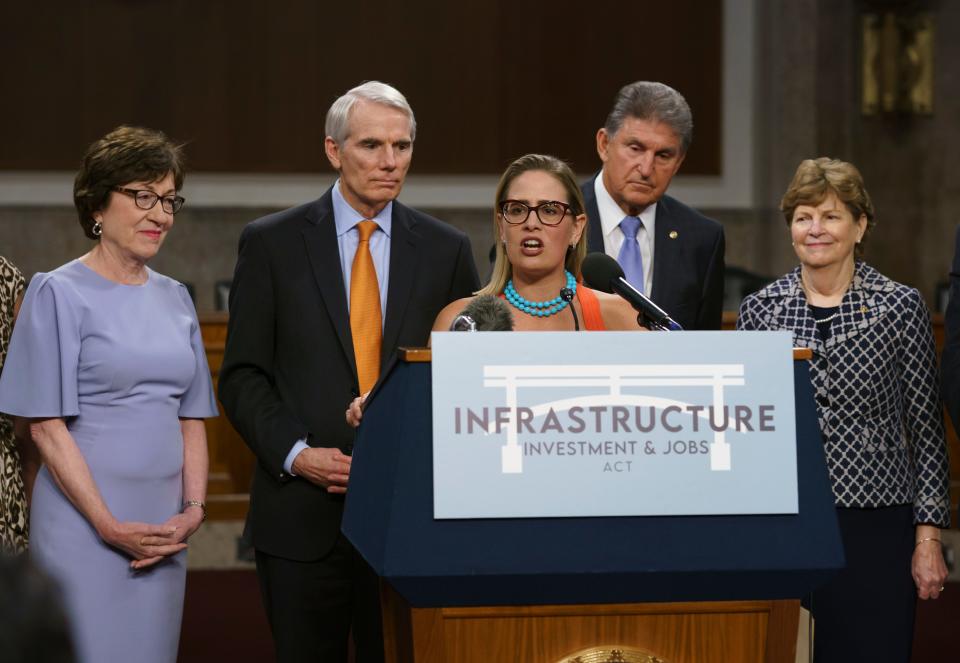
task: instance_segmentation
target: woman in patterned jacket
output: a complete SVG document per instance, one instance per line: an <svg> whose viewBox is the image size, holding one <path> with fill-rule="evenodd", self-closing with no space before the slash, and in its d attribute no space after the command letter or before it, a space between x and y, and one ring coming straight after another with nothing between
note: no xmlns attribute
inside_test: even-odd
<svg viewBox="0 0 960 663"><path fill-rule="evenodd" d="M24 483L23 464L23 453L31 451L21 446L15 436L13 419L0 412L0 554L26 551L28 539L27 494ZM0 373L3 366L17 309L25 286L24 278L16 266L0 255ZM28 484L34 475L31 471L26 477Z"/></svg>
<svg viewBox="0 0 960 663"><path fill-rule="evenodd" d="M948 468L934 343L928 311L918 291L888 279L860 260L866 238L875 223L873 206L858 170L851 163L825 158L802 161L780 204L801 266L743 301L738 322L740 330L792 330L795 344L814 351L810 367L821 431L848 568L813 593L810 606L815 618L815 660L819 663L830 661L910 661L916 597L937 599L947 575L940 542L941 529L949 526Z"/></svg>

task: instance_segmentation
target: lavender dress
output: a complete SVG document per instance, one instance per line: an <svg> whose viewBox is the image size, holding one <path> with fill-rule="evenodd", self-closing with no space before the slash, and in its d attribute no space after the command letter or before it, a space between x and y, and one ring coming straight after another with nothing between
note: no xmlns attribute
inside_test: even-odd
<svg viewBox="0 0 960 663"><path fill-rule="evenodd" d="M118 520L161 524L181 510L183 445L179 418L204 418L218 415L195 309L184 286L149 269L147 282L140 286L121 285L105 279L76 259L50 273L35 275L29 286L15 328L0 383L0 411L26 417L63 417L110 511ZM185 552L141 572L131 571L128 556L104 543L43 467L37 477L31 507L31 552L35 559L62 584L80 658L83 663L126 661L170 663L176 660L185 582Z"/></svg>

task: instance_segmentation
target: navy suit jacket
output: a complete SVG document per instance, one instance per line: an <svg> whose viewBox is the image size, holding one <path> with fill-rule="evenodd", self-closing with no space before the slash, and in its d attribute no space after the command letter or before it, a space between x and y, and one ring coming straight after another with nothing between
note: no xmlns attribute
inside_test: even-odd
<svg viewBox="0 0 960 663"><path fill-rule="evenodd" d="M330 189L318 200L255 220L242 231L234 280L230 291L228 333L218 390L226 414L257 458L245 535L256 549L277 557L305 561L318 560L332 548L340 529L344 497L330 494L303 478L290 476L283 469L284 460L295 442L306 437L308 446L350 449L355 435L343 417L346 407L359 392L346 295L338 248ZM380 364L384 368L397 346L424 346L436 316L447 303L477 291L479 282L468 237L457 229L395 201L393 206L388 291Z"/></svg>
<svg viewBox="0 0 960 663"><path fill-rule="evenodd" d="M653 266L653 289L649 296L686 330L720 330L723 304L725 239L722 225L665 194L657 203ZM581 185L585 201L588 224L588 251L604 252L603 234L594 187L595 176Z"/></svg>

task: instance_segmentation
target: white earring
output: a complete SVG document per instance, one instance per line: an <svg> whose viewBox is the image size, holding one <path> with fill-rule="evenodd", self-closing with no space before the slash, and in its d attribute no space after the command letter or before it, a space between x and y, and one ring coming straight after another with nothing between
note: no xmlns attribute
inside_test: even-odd
<svg viewBox="0 0 960 663"><path fill-rule="evenodd" d="M93 226L91 230L94 235L99 238L102 234L102 222L98 219Z"/></svg>

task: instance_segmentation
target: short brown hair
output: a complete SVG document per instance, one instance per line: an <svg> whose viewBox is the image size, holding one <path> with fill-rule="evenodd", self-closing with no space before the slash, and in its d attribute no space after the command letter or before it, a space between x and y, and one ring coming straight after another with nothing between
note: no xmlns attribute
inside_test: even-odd
<svg viewBox="0 0 960 663"><path fill-rule="evenodd" d="M832 192L846 206L856 222L862 216L866 217L867 225L860 243L856 244L855 254L858 258L862 257L864 246L869 235L876 222L873 204L864 184L861 173L854 165L841 160L824 157L816 159L808 159L801 162L780 203L780 209L789 228L796 208L801 205L815 206L821 204Z"/></svg>
<svg viewBox="0 0 960 663"><path fill-rule="evenodd" d="M184 178L182 146L173 144L162 131L138 127L119 126L92 144L85 153L82 164L74 183L74 202L84 234L91 239L98 239L92 230L95 223L94 213L104 208L113 188L138 181L153 182L172 172L176 190L181 189Z"/></svg>
<svg viewBox="0 0 960 663"><path fill-rule="evenodd" d="M498 184L494 203L493 224L496 255L490 282L476 294L500 295L512 275L512 267L500 240L498 214L500 205L513 181L523 173L531 171L543 171L557 179L565 188L573 215L577 216L586 212L582 192L569 165L557 157L537 154L527 154L513 161L504 172ZM568 252L565 261L565 268L579 280L581 266L587 251L587 233L585 228L576 246Z"/></svg>

